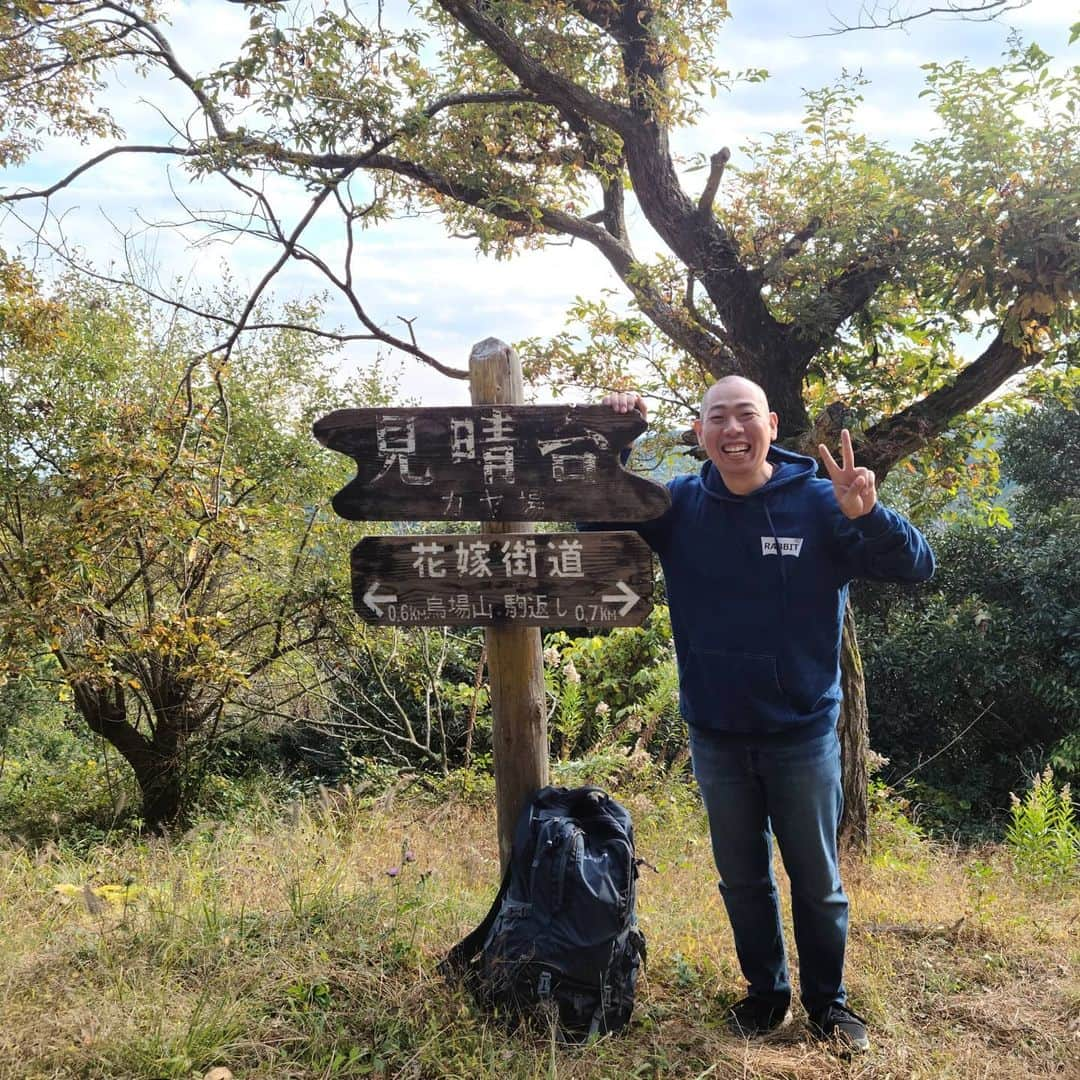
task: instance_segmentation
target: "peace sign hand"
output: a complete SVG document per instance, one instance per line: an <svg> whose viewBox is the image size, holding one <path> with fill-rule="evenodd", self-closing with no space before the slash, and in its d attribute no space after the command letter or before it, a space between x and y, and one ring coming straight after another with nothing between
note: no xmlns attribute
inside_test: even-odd
<svg viewBox="0 0 1080 1080"><path fill-rule="evenodd" d="M838 464L824 444L819 444L819 453L833 484L835 497L843 514L851 520L869 514L877 502L875 474L867 468L855 466L850 432L846 428L841 431L842 466Z"/></svg>

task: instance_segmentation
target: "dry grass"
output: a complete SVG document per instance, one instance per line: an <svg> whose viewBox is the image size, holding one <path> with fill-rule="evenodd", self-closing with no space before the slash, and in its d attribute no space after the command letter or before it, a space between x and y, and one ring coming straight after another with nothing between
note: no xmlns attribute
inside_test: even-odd
<svg viewBox="0 0 1080 1080"><path fill-rule="evenodd" d="M489 1024L433 974L439 956L482 916L498 879L492 814L461 802L324 800L279 819L205 827L172 844L125 841L78 858L60 849L0 849L0 1077L191 1078L223 1064L240 1080L363 1076L438 1077L995 1078L1080 1077L1080 900L1074 891L1027 891L1000 851L958 852L930 845L893 817L880 824L874 857L846 870L853 911L848 971L852 1001L871 1021L874 1050L855 1062L840 1061L806 1039L800 1017L779 1042L750 1046L725 1034L720 1017L741 986L712 870L702 815L679 796L627 796L637 824L640 851L660 872L643 871L639 908L651 955L630 1032L571 1052L539 1036L510 1035Z"/></svg>

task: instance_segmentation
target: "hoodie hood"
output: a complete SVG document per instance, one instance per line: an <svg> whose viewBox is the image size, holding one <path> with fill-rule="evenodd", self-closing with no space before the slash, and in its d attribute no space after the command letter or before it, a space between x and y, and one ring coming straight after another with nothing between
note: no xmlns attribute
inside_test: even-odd
<svg viewBox="0 0 1080 1080"><path fill-rule="evenodd" d="M768 494L791 483L816 476L817 464L815 460L807 456L790 451L773 444L769 449L766 459L773 467L773 474L764 485L745 495L734 494L728 490L719 471L710 459L703 463L700 473L703 491L714 499L738 501Z"/></svg>

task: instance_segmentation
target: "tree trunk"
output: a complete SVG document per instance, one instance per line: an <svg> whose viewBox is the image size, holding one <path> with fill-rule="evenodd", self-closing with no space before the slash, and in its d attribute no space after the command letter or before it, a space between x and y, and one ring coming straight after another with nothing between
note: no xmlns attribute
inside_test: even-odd
<svg viewBox="0 0 1080 1080"><path fill-rule="evenodd" d="M864 856L869 853L868 790L867 757L869 748L868 717L863 666L857 640L852 606L849 600L845 608L841 649L841 683L843 698L838 729L841 746L842 776L844 803L839 830L840 848Z"/></svg>
<svg viewBox="0 0 1080 1080"><path fill-rule="evenodd" d="M171 829L185 826L188 807L184 787L184 771L180 758L182 747L179 732L159 720L152 739L148 739L127 724L112 725L101 734L121 753L132 769L141 794L143 820L147 829L155 835Z"/></svg>
<svg viewBox="0 0 1080 1080"><path fill-rule="evenodd" d="M111 744L131 767L139 787L142 801L142 815L147 829L155 833L183 824L186 810L180 754L182 747L181 730L160 718L151 739L128 723L124 689L118 684L106 687L95 687L80 681L71 683L76 707L90 729Z"/></svg>
<svg viewBox="0 0 1080 1080"><path fill-rule="evenodd" d="M157 835L173 828L183 828L186 823L186 803L181 782L181 770L174 756L166 757L152 752L138 765L132 762L142 798L142 810L147 829Z"/></svg>

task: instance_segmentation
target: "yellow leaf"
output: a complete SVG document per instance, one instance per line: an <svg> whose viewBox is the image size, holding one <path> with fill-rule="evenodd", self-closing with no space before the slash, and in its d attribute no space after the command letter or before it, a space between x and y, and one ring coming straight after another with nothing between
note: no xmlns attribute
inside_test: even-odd
<svg viewBox="0 0 1080 1080"><path fill-rule="evenodd" d="M128 903L137 898L142 891L140 886L130 883L128 884L106 884L96 887L93 891L101 899L115 906L121 906Z"/></svg>
<svg viewBox="0 0 1080 1080"><path fill-rule="evenodd" d="M66 902L79 898L83 899L91 913L97 914L104 909L106 904L121 906L135 900L145 890L141 886L131 883L124 884L110 883L94 887L88 884L80 885L69 883L61 883L54 886L52 891Z"/></svg>

